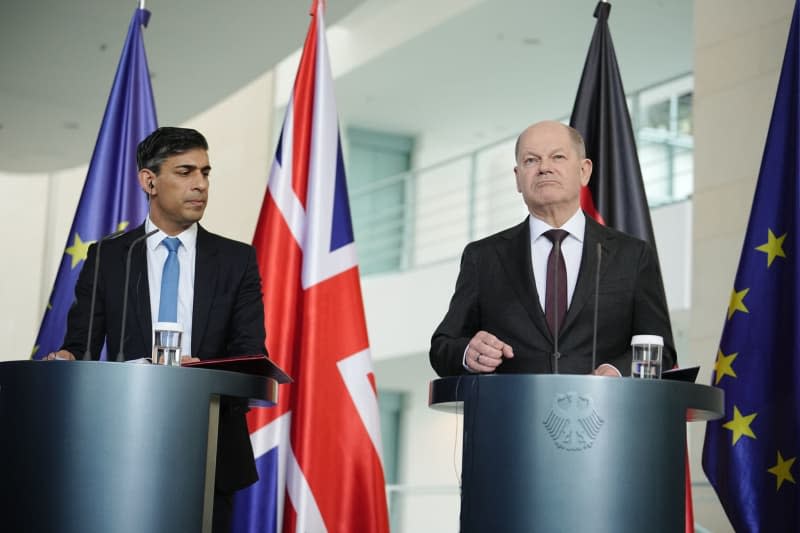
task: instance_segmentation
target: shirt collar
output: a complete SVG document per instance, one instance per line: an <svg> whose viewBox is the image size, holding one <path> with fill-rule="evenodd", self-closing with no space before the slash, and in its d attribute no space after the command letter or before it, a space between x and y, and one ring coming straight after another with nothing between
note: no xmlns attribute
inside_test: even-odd
<svg viewBox="0 0 800 533"><path fill-rule="evenodd" d="M583 211L579 208L572 217L571 217L559 228L568 231L569 235L582 243L585 235L586 219ZM539 238L547 231L553 229L558 229L551 226L546 222L538 218L531 214L529 217L529 221L531 240L533 242Z"/></svg>
<svg viewBox="0 0 800 533"><path fill-rule="evenodd" d="M156 250L165 237L170 237L156 226L148 215L148 216L145 222L145 232L148 232L158 228L158 232L146 240L147 247L152 251ZM183 247L187 250L192 250L195 248L196 244L198 229L198 224L195 222L188 228L181 233L175 236L180 240Z"/></svg>

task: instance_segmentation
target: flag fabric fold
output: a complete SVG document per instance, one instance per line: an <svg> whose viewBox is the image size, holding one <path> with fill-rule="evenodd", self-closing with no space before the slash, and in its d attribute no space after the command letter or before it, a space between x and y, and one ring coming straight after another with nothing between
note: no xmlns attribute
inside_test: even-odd
<svg viewBox="0 0 800 533"><path fill-rule="evenodd" d="M800 447L800 342L798 323L800 316L800 264L796 255L800 247L798 228L798 202L800 194L800 33L798 7L796 3L757 183L737 272L730 298L715 362L711 384L725 390L725 413L722 419L708 423L704 442L703 467L736 531L775 533L800 531L800 495L797 484L798 465L796 461Z"/></svg>
<svg viewBox="0 0 800 533"><path fill-rule="evenodd" d="M54 284L32 353L32 358L39 359L60 348L66 331L66 317L74 298L74 286L87 255L89 245L105 235L141 223L147 212L147 197L140 189L137 178L136 151L137 144L157 127L156 113L141 28L147 25L150 15L148 10L136 9L132 17L86 178Z"/></svg>
<svg viewBox="0 0 800 533"><path fill-rule="evenodd" d="M655 251L656 245L630 115L608 23L611 7L610 3L601 0L596 7L593 15L597 20L587 55L569 124L581 133L585 141L587 157L593 161L592 177L588 185L581 190L581 208L590 216L602 224L632 235L649 243ZM694 520L687 450L685 469L685 533L694 533Z"/></svg>
<svg viewBox="0 0 800 533"><path fill-rule="evenodd" d="M382 462L376 387L373 374L347 192L337 116L321 6L315 4L293 91L288 106L253 241L263 279L267 343L270 356L296 380L282 387L277 408L253 410L247 415L260 481L236 495L233 531L240 533L284 531L354 531L389 532Z"/></svg>
<svg viewBox="0 0 800 533"><path fill-rule="evenodd" d="M609 2L598 2L594 15L597 20L582 74L569 125L581 132L586 144L587 157L593 161L592 177L587 187L582 188L581 205L585 212L601 223L629 234L655 245L647 200L625 93L608 24L611 7Z"/></svg>

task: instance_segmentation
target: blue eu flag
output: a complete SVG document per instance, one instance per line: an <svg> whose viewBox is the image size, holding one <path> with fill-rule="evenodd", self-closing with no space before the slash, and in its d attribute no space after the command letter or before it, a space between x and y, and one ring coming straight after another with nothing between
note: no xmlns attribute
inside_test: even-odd
<svg viewBox="0 0 800 533"><path fill-rule="evenodd" d="M798 8L796 4L744 244L715 363L712 384L725 390L725 415L721 421L708 422L703 455L704 470L716 491L736 532L800 532L800 494L797 483L800 448L800 278L798 210L800 175L800 82Z"/></svg>
<svg viewBox="0 0 800 533"><path fill-rule="evenodd" d="M54 285L31 356L38 359L60 348L65 335L67 314L74 298L74 286L87 255L89 245L104 235L141 223L147 212L146 196L137 184L136 149L139 142L157 128L156 115L142 35L141 26L146 26L150 15L148 11L137 8L132 18L80 199Z"/></svg>

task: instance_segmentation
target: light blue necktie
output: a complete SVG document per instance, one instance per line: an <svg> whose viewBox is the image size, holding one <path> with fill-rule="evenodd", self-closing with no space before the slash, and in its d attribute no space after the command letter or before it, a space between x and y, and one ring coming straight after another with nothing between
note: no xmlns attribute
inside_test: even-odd
<svg viewBox="0 0 800 533"><path fill-rule="evenodd" d="M161 242L168 250L168 255L164 264L162 275L160 297L158 322L177 322L178 289L180 268L177 251L181 243L179 239L174 237L167 237Z"/></svg>

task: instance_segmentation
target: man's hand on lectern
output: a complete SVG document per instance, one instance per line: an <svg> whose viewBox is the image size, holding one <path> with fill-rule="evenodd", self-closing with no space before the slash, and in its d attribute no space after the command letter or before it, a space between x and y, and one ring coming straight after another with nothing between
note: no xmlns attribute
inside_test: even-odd
<svg viewBox="0 0 800 533"><path fill-rule="evenodd" d="M510 345L503 342L493 335L485 331L479 331L469 342L464 356L465 360L464 363L470 372L479 373L489 373L494 372L499 365L503 363L503 358L514 358L513 349Z"/></svg>
<svg viewBox="0 0 800 533"><path fill-rule="evenodd" d="M613 377L621 377L621 373L617 368L610 364L604 363L597 367L592 373L592 375L600 376Z"/></svg>
<svg viewBox="0 0 800 533"><path fill-rule="evenodd" d="M43 360L68 360L72 361L76 360L75 356L70 352L66 350L60 350L58 351L49 353Z"/></svg>

